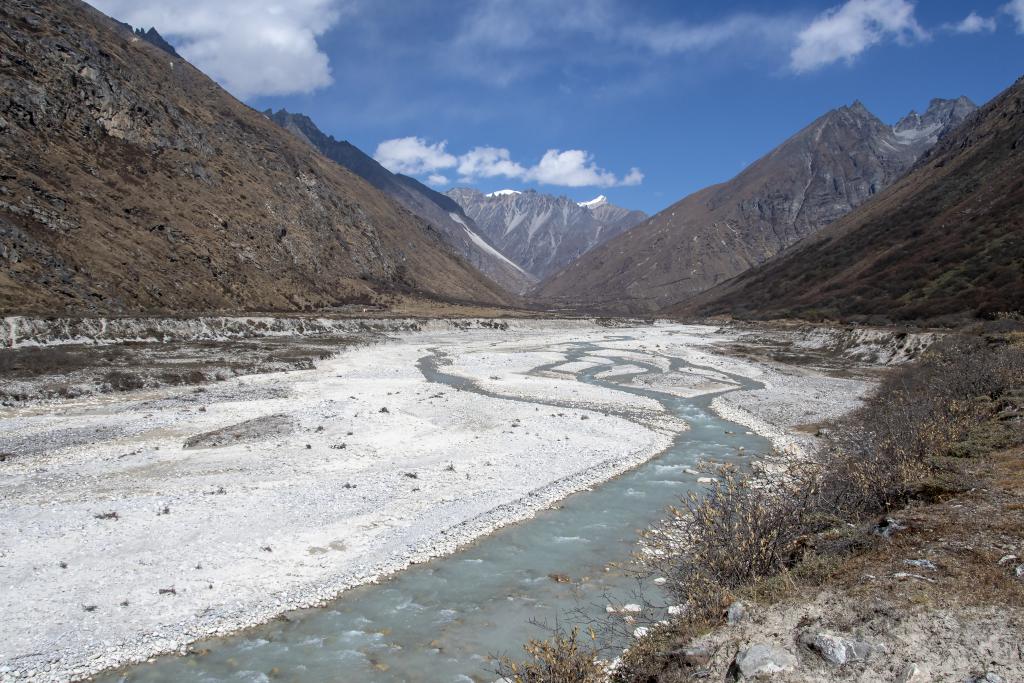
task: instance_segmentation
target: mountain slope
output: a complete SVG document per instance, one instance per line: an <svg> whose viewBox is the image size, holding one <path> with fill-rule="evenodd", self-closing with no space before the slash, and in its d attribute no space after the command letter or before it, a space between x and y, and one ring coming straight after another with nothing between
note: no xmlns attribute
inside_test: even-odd
<svg viewBox="0 0 1024 683"><path fill-rule="evenodd" d="M965 97L957 100L933 100L923 117L912 112L893 127L884 124L859 103L828 112L726 183L711 186L689 196L600 247L542 283L536 294L543 299L570 304L581 303L621 312L652 311L691 296L763 262L795 242L843 216L900 177L939 137L975 108Z"/></svg>
<svg viewBox="0 0 1024 683"><path fill-rule="evenodd" d="M78 0L6 0L0 6L0 311L50 313L182 312L216 310L299 310L374 299L378 293L389 292L500 304L509 296L454 255L434 231L364 181L322 156L225 92L205 75Z"/></svg>
<svg viewBox="0 0 1024 683"><path fill-rule="evenodd" d="M390 172L375 160L347 141L338 141L319 130L311 119L303 115L288 112L282 109L276 112L269 111L263 112L276 123L305 140L325 156L360 176L437 229L455 249L457 253L486 275L512 292L520 293L536 283L537 279L524 271L499 253L484 237L458 204L444 194L435 191L411 177Z"/></svg>
<svg viewBox="0 0 1024 683"><path fill-rule="evenodd" d="M676 312L722 313L758 317L790 316L820 318L936 319L945 316L959 317L1024 311L1024 82L1023 78L986 105L925 155L914 170L870 203L758 269L746 273L705 294L702 300L673 307Z"/></svg>
<svg viewBox="0 0 1024 683"><path fill-rule="evenodd" d="M521 192L506 190L485 195L471 188L456 188L447 192L475 222L481 232L506 256L533 275L542 278L567 265L591 249L642 221L647 216L642 212L629 210L609 204L603 196L594 201L580 204L564 196L560 197L529 191Z"/></svg>

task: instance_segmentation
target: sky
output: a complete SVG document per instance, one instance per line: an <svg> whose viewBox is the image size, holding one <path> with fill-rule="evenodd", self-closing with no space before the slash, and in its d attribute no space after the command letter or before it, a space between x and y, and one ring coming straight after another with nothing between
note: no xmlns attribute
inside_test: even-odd
<svg viewBox="0 0 1024 683"><path fill-rule="evenodd" d="M90 0L100 11L138 27L156 27L182 55L254 109L282 108L309 115L324 132L355 144L395 172L407 173L440 190L467 185L485 191L532 188L582 201L604 193L613 203L654 213L704 186L727 180L823 113L858 99L885 122L893 123L912 109L923 112L931 98L967 96L981 105L1024 73L1024 0L744 0L217 0Z"/></svg>

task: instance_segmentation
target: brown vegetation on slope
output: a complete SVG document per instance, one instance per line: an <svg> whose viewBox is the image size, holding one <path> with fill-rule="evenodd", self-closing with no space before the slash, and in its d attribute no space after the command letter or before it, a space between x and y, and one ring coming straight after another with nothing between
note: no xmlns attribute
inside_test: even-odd
<svg viewBox="0 0 1024 683"><path fill-rule="evenodd" d="M966 123L944 139L910 173L870 203L767 264L706 293L699 301L687 302L668 310L684 314L724 314L754 318L793 317L824 319L916 320L986 316L1024 310L1024 82L1022 78L968 119Z"/></svg>
<svg viewBox="0 0 1024 683"><path fill-rule="evenodd" d="M185 61L168 54L78 0L6 0L0 12L0 311L30 313L190 312L220 310L302 310L373 300L379 292L397 292L443 299L505 304L510 296L455 256L432 229L361 179L329 161L259 113L242 104Z"/></svg>

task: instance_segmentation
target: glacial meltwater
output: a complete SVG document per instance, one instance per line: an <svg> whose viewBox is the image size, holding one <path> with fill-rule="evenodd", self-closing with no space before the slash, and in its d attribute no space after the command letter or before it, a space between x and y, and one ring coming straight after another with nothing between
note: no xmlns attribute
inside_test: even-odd
<svg viewBox="0 0 1024 683"><path fill-rule="evenodd" d="M307 683L334 682L457 682L494 681L497 677L491 655L521 656L521 643L547 634L532 621L571 626L582 612L603 618L606 604L636 602L637 584L634 575L613 565L626 565L637 550L638 533L663 517L665 507L702 486L693 471L703 462L745 465L753 454L769 450L767 442L738 425L717 417L709 408L713 394L688 399L646 389L630 382L637 373L600 378L610 367L605 365L580 370L578 380L654 399L690 425L666 451L633 470L592 489L568 497L554 509L541 511L534 518L500 529L453 554L411 567L380 582L348 590L326 607L289 613L287 617L234 636L198 642L193 648L200 654L164 657L99 678L103 681L146 682L287 681ZM639 366L646 373L662 372L657 366L602 348L599 342L570 344L569 362L596 353L623 365ZM444 358L427 356L419 364L428 380L466 391L480 391L473 383L444 373ZM736 388L751 389L760 385L742 377L729 376ZM664 358L675 371L688 369L681 360Z"/></svg>

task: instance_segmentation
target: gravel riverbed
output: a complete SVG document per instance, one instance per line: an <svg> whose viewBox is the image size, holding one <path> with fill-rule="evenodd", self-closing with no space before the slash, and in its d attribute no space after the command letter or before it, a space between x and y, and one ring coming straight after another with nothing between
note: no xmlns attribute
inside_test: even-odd
<svg viewBox="0 0 1024 683"><path fill-rule="evenodd" d="M190 642L264 622L288 610L317 605L350 588L444 553L638 465L663 450L685 425L654 401L577 380L566 358L567 343L596 340L607 353L666 369L650 383L690 396L730 388L725 372L760 380L766 389L722 394L714 408L785 447L814 437L793 435L792 426L831 418L855 406L869 382L828 377L807 369L792 373L716 352L715 347L736 335L711 327L664 324L612 329L575 323L570 327L518 325L515 329L409 330L388 341L348 349L308 370L241 377L201 387L173 387L0 408L0 452L9 454L0 465L0 610L0 680L71 680L167 652L187 652ZM444 372L471 382L486 395L429 381L419 364L433 358ZM674 360L694 364L685 373L669 369ZM612 363L595 353L591 366Z"/></svg>

